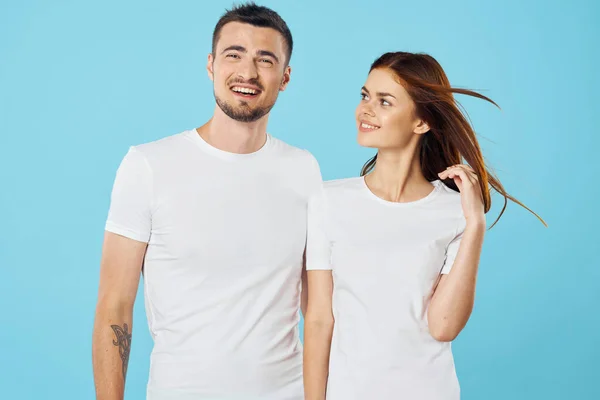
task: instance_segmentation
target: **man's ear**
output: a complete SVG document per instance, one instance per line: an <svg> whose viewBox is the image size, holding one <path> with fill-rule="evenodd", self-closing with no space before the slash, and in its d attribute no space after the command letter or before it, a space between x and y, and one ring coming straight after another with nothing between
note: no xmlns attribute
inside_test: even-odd
<svg viewBox="0 0 600 400"><path fill-rule="evenodd" d="M282 81L280 87L280 91L284 91L289 83L290 79L291 71L291 67L289 66L288 65L285 69Z"/></svg>
<svg viewBox="0 0 600 400"><path fill-rule="evenodd" d="M209 78L212 81L214 81L214 59L212 53L209 53L208 57L207 66L207 70Z"/></svg>

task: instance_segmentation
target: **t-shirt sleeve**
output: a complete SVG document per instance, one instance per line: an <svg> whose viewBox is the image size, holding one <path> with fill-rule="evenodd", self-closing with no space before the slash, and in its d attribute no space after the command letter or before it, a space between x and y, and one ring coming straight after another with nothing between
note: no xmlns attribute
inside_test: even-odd
<svg viewBox="0 0 600 400"><path fill-rule="evenodd" d="M447 247L446 252L446 256L443 267L440 274L448 274L451 270L457 255L466 225L466 221L462 215L459 223L454 237L451 241Z"/></svg>
<svg viewBox="0 0 600 400"><path fill-rule="evenodd" d="M324 194L322 176L316 159L310 154L313 171L311 178L311 191L308 199L307 220L306 262L306 270L331 270L330 253L331 248L326 230L326 225L325 221L326 215L326 200Z"/></svg>
<svg viewBox="0 0 600 400"><path fill-rule="evenodd" d="M152 176L150 167L144 155L133 147L131 147L118 168L112 191L109 213L105 227L106 231L121 235L138 241L148 243L151 232L152 186Z"/></svg>

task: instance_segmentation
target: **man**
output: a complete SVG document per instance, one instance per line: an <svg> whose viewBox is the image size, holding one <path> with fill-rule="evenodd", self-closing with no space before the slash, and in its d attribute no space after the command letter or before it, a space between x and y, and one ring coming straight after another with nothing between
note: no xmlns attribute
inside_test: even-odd
<svg viewBox="0 0 600 400"><path fill-rule="evenodd" d="M217 105L212 118L204 126L130 149L120 166L114 184L103 249L99 294L93 338L93 357L97 398L103 400L122 399L131 341L133 304L143 265L146 312L154 344L147 394L149 400L220 399L303 400L302 375L302 351L298 329L303 259L313 267L330 261L321 230L321 177L317 162L309 152L292 147L266 133L268 115L280 92L288 86L293 40L287 25L275 11L251 3L231 9L217 22L207 66Z"/></svg>

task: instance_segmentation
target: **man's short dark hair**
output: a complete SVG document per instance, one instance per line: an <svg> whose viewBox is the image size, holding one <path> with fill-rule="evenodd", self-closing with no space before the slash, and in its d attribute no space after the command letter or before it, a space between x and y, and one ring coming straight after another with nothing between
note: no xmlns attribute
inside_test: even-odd
<svg viewBox="0 0 600 400"><path fill-rule="evenodd" d="M249 2L238 5L235 5L231 10L227 10L219 20L216 25L213 33L212 46L212 53L215 54L217 43L219 39L220 33L224 25L231 22L237 22L249 24L258 27L272 28L277 31L283 36L287 46L286 61L286 65L289 63L293 48L293 41L291 33L285 21L280 17L278 13L267 7L257 5L253 2Z"/></svg>

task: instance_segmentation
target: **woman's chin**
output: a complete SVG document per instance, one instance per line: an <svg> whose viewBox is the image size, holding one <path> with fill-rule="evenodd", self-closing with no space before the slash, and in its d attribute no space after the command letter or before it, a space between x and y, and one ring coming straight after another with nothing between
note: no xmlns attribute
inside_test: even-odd
<svg viewBox="0 0 600 400"><path fill-rule="evenodd" d="M364 134L366 133L359 132L357 137L357 141L359 145L363 147L374 148L378 148L380 144L380 141L376 138L369 134Z"/></svg>

